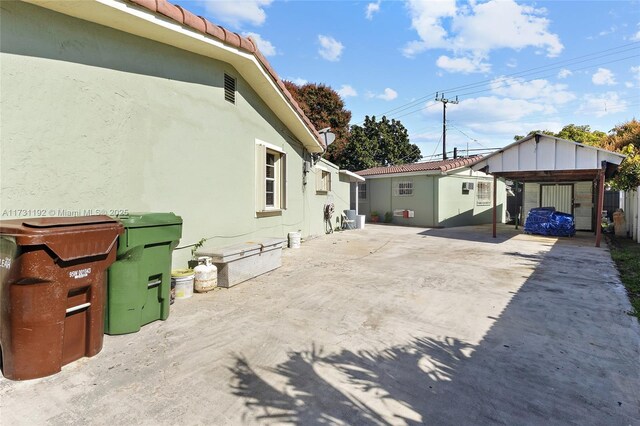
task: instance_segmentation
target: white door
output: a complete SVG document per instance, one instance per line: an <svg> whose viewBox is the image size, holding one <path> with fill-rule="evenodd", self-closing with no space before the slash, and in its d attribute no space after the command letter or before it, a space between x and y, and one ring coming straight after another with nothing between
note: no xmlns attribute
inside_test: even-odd
<svg viewBox="0 0 640 426"><path fill-rule="evenodd" d="M541 202L541 207L555 207L556 211L571 214L573 205L572 198L573 186L572 184L552 185L548 185L542 185Z"/></svg>
<svg viewBox="0 0 640 426"><path fill-rule="evenodd" d="M592 221L594 204L592 196L593 192L593 182L578 182L574 184L574 209L575 225L577 230L592 230Z"/></svg>

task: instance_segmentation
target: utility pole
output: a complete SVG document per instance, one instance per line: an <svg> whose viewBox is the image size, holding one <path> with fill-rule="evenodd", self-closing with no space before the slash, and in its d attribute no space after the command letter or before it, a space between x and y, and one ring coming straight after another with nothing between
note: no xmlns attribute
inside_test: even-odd
<svg viewBox="0 0 640 426"><path fill-rule="evenodd" d="M450 100L445 98L443 92L438 99L438 91L436 94L435 101L442 102L443 106L443 133L442 137L443 149L443 160L447 160L446 141L446 108L448 103L458 104L458 96L456 96L455 100Z"/></svg>

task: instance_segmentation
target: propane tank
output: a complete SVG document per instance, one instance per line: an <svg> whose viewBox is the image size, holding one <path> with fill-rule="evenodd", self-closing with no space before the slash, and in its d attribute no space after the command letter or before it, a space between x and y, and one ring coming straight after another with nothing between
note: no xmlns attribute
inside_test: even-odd
<svg viewBox="0 0 640 426"><path fill-rule="evenodd" d="M207 292L213 290L217 284L217 269L215 265L213 265L211 257L205 256L198 258L198 265L194 268L195 278L194 288L196 292L201 293Z"/></svg>

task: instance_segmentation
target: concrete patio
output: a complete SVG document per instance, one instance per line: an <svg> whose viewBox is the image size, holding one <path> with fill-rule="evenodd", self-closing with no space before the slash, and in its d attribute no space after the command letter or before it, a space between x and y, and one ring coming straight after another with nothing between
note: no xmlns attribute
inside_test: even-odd
<svg viewBox="0 0 640 426"><path fill-rule="evenodd" d="M594 248L592 233L562 240L519 234L501 226L498 239L491 239L489 227L433 229L367 225L366 230L337 233L307 242L298 250L285 250L283 268L233 288L175 301L168 321L152 323L136 334L105 337L104 349L96 357L75 362L55 376L21 383L0 378L0 424L238 424L242 423L351 424L640 424L640 329L636 319L626 314L630 307L606 248Z"/></svg>

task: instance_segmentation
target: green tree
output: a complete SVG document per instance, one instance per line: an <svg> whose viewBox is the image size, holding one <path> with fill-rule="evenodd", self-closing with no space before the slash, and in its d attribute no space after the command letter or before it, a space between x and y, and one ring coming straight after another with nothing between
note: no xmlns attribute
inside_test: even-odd
<svg viewBox="0 0 640 426"><path fill-rule="evenodd" d="M617 173L610 182L613 187L620 190L633 190L640 186L640 123L635 118L627 122L622 123L613 128L604 140L601 146L606 149L619 152L627 156L620 166Z"/></svg>
<svg viewBox="0 0 640 426"><path fill-rule="evenodd" d="M375 117L366 116L362 126L352 125L349 141L342 153L340 161L340 166L349 170L361 170L377 166L396 165L415 162L422 158L419 146L410 143L408 132L399 120L390 120L383 116L379 122Z"/></svg>
<svg viewBox="0 0 640 426"><path fill-rule="evenodd" d="M607 134L601 131L595 130L592 132L589 125L578 125L570 124L563 127L555 136L564 139L570 140L592 146L601 146L603 141L607 136Z"/></svg>
<svg viewBox="0 0 640 426"><path fill-rule="evenodd" d="M557 133L549 130L534 130L529 132L528 135L536 133L540 133L589 145L594 146L600 146L602 142L607 136L607 134L601 131L595 130L592 132L589 125L581 125L569 124L565 126ZM515 135L513 140L517 141L525 137L520 135Z"/></svg>
<svg viewBox="0 0 640 426"><path fill-rule="evenodd" d="M329 127L336 136L334 143L329 146L325 155L328 160L340 165L340 160L341 154L348 142L349 128L349 123L351 119L351 112L345 109L344 102L338 93L329 86L322 84L309 83L299 86L292 82L288 81L284 81L285 85L305 114L317 130L319 130Z"/></svg>

